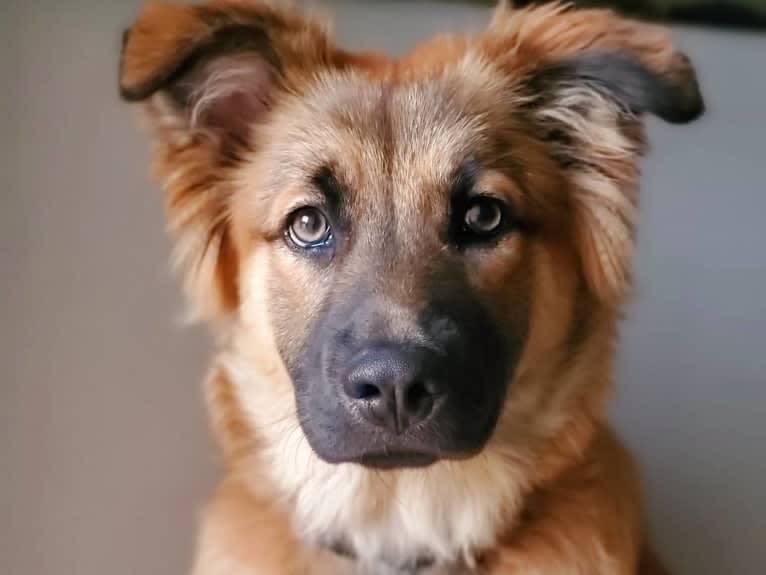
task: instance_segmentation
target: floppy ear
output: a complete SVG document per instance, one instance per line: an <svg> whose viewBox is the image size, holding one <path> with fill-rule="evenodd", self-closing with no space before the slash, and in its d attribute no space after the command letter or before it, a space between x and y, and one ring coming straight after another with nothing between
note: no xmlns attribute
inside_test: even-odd
<svg viewBox="0 0 766 575"><path fill-rule="evenodd" d="M120 93L125 100L142 104L153 132L155 169L167 193L167 219L175 244L175 260L197 313L208 318L234 311L238 303L238 259L229 224L230 171L244 151L252 146L252 131L268 120L269 112L285 94L298 92L306 79L320 67L336 65L343 55L335 51L321 27L291 10L278 9L266 3L240 0L216 0L198 5L148 3L132 28L125 32L119 78Z"/></svg>
<svg viewBox="0 0 766 575"><path fill-rule="evenodd" d="M699 117L704 108L694 70L686 56L675 48L665 30L656 26L623 18L607 10L575 10L563 5L553 4L517 11L503 3L498 9L484 38L484 49L517 81L536 134L544 140L552 156L564 171L570 184L573 210L573 230L585 277L594 293L604 302L618 304L629 285L637 204L638 161L645 150L642 121L644 114L649 113L671 123L688 123Z"/></svg>

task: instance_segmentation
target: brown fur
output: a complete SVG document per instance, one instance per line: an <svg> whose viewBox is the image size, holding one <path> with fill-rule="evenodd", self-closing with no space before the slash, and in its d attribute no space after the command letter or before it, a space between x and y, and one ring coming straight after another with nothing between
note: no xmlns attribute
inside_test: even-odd
<svg viewBox="0 0 766 575"><path fill-rule="evenodd" d="M321 537L330 527L372 533L364 542L407 555L411 539L431 547L438 559L434 573L622 574L662 572L646 546L638 475L633 462L603 421L610 384L616 328L628 288L635 229L638 161L645 148L640 118L590 86L566 85L544 92L531 88L540 70L590 51L627 53L677 91L680 105L701 106L693 71L662 30L602 11L576 11L557 4L521 10L500 6L487 30L476 37L438 37L396 60L373 54L352 54L335 47L320 25L294 11L247 0L220 0L197 6L150 3L126 37L120 80L123 97L141 102L154 135L156 174L166 188L169 228L176 241L176 258L195 312L214 326L219 352L206 386L211 422L228 474L204 514L195 569L197 575L352 573L355 563L321 550ZM428 271L445 258L435 224L445 219L444 193L459 159L471 153L484 167L481 183L512 202L529 233L515 234L486 255L466 257L470 286L505 330L526 333L525 345L496 430L482 453L466 461L442 461L424 470L373 472L351 464L328 465L313 456L297 423L292 387L284 364L301 353L308 325L326 299L344 289L343 278L367 274L394 310L416 307L423 298ZM343 276L334 277L302 263L281 244L285 214L310 195L305 183L318 166L331 164L360 228L354 241L369 247L344 264ZM388 323L377 327L418 336L417 328L393 312ZM379 260L380 231L397 250L395 259Z"/></svg>

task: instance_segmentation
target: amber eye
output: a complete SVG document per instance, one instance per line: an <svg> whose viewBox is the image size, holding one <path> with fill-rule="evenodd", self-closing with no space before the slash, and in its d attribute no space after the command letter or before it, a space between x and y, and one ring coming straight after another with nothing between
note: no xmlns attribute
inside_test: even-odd
<svg viewBox="0 0 766 575"><path fill-rule="evenodd" d="M287 230L287 235L292 243L301 248L309 249L326 245L332 239L332 231L326 216L318 209L311 207L307 207L299 209L292 214L289 220Z"/></svg>
<svg viewBox="0 0 766 575"><path fill-rule="evenodd" d="M465 212L464 219L464 225L466 230L480 236L488 236L493 234L500 230L503 225L504 213L503 206L500 201L489 197L477 197L470 202Z"/></svg>

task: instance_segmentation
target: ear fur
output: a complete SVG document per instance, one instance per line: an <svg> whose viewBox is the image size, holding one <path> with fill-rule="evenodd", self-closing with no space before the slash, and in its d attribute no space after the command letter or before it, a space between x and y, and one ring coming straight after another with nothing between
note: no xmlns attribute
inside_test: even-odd
<svg viewBox="0 0 766 575"><path fill-rule="evenodd" d="M536 130L568 177L574 202L573 233L580 254L584 275L593 292L605 303L618 305L630 284L629 277L632 257L637 200L638 161L645 150L642 116L649 112L671 123L688 123L703 114L704 107L694 69L686 56L675 48L664 28L623 18L608 10L577 10L557 2L517 11L503 3L498 7L488 30L480 41L484 51L512 77L520 79L520 92L527 95L525 107L532 117Z"/></svg>
<svg viewBox="0 0 766 575"><path fill-rule="evenodd" d="M303 80L321 66L340 65L343 55L336 51L320 26L290 9L277 8L266 2L239 0L214 0L200 4L149 3L124 37L119 76L120 95L126 100L139 103L146 113L155 140L154 158L157 175L166 188L168 225L175 240L175 258L196 315L209 319L232 313L238 305L238 259L229 221L230 185L226 175L250 143L250 131L267 117L270 109L283 94L297 92Z"/></svg>

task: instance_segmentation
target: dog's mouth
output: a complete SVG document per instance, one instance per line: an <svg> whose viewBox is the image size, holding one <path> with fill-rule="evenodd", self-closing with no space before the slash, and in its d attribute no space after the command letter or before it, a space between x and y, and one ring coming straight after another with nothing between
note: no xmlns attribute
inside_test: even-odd
<svg viewBox="0 0 766 575"><path fill-rule="evenodd" d="M378 469L413 468L426 467L438 461L439 458L435 454L417 451L395 451L391 452L375 452L365 453L357 459L362 466Z"/></svg>

